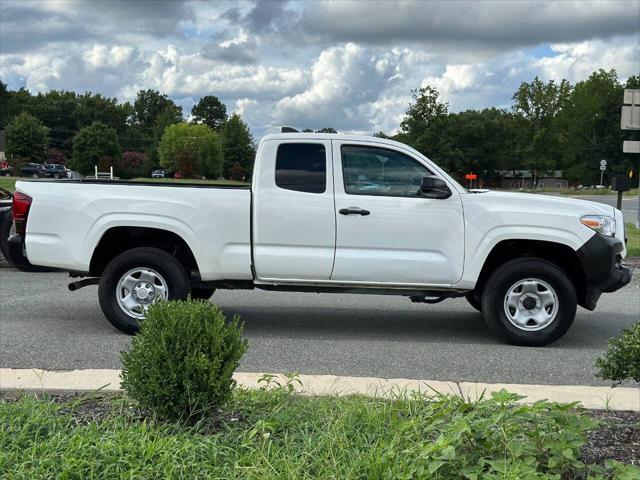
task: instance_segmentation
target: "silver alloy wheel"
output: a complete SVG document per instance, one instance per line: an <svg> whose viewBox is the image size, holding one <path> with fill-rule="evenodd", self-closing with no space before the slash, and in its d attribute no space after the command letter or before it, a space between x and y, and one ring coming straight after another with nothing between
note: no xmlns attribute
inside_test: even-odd
<svg viewBox="0 0 640 480"><path fill-rule="evenodd" d="M159 273L152 269L143 267L137 267L126 272L120 279L117 284L116 293L116 298L119 306L126 314L137 319L143 319L149 306L153 303L159 300L166 300L168 297L168 289L166 281Z"/></svg>
<svg viewBox="0 0 640 480"><path fill-rule="evenodd" d="M556 319L559 303L558 296L553 288L546 282L539 279L532 278L528 278L517 282L507 291L504 300L504 311L510 323L520 330L529 331L538 331L543 329L552 323Z"/></svg>

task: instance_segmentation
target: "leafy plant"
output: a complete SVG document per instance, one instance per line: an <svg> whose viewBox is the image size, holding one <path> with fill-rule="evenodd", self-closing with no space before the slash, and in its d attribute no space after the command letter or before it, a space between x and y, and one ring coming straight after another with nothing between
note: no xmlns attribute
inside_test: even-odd
<svg viewBox="0 0 640 480"><path fill-rule="evenodd" d="M49 141L49 129L43 125L41 121L28 113L23 112L18 115L7 125L6 134L6 146L8 158L15 157L29 161L38 162L46 161L48 154L47 149ZM15 170L18 171L17 164L13 164Z"/></svg>
<svg viewBox="0 0 640 480"><path fill-rule="evenodd" d="M150 307L139 333L133 340L130 350L122 353L122 388L143 407L162 417L172 419L188 419L205 416L228 400L235 382L232 377L247 346L247 342L241 338L243 328L238 316L229 322L218 307L203 301L183 301L161 302Z"/></svg>
<svg viewBox="0 0 640 480"><path fill-rule="evenodd" d="M597 375L602 378L614 381L614 386L625 380L632 379L640 383L640 321L630 328L623 331L621 337L615 337L609 340L607 352L601 357L596 360L596 366L599 370Z"/></svg>
<svg viewBox="0 0 640 480"><path fill-rule="evenodd" d="M82 174L93 174L95 165L105 169L116 164L120 157L121 153L116 131L100 122L93 122L92 124L81 129L77 135L73 138L73 151L70 164L70 168L78 171Z"/></svg>

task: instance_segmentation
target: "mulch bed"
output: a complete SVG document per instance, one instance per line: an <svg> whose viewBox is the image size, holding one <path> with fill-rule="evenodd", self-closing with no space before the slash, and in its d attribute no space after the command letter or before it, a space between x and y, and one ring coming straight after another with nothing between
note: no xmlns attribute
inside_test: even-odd
<svg viewBox="0 0 640 480"><path fill-rule="evenodd" d="M582 461L588 464L603 464L605 460L613 459L627 464L640 465L640 412L595 410L585 412L592 418L600 422L600 426L588 435L588 443L582 447Z"/></svg>

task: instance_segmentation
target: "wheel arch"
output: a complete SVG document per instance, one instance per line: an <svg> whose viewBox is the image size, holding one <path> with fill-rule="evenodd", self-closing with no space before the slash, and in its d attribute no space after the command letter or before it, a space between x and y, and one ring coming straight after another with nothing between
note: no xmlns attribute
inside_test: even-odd
<svg viewBox="0 0 640 480"><path fill-rule="evenodd" d="M126 226L114 226L104 232L93 251L89 268L90 276L100 276L109 262L118 255L128 250L139 247L155 247L167 252L178 259L190 274L194 274L199 277L199 268L192 250L188 244L180 235L168 230L150 227Z"/></svg>
<svg viewBox="0 0 640 480"><path fill-rule="evenodd" d="M474 291L481 292L491 274L500 266L513 259L530 257L546 260L555 265L567 274L575 288L579 306L586 306L586 280L583 266L575 250L568 245L551 241L520 239L509 239L501 241L494 246L488 255L483 264L475 286Z"/></svg>

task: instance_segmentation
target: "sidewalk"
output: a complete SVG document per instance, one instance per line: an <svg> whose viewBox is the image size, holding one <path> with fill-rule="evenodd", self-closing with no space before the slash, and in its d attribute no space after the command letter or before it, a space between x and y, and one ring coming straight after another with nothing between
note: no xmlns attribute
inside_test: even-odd
<svg viewBox="0 0 640 480"><path fill-rule="evenodd" d="M544 399L555 402L566 403L578 401L587 409L600 409L640 411L640 388L577 386L504 384L491 384L468 382L450 382L426 380L400 379L391 379L326 375L299 375L299 379L302 383L302 387L296 386L299 392L314 395L334 395L361 394L370 396L393 397L402 392L418 391L462 395L466 398L475 399L484 394L505 389L511 392L526 396L525 402L530 403ZM65 371L48 371L36 369L18 369L0 368L0 393L13 393L20 391L60 393L84 392L97 390L115 392L120 390L120 370L96 369ZM265 374L237 372L233 375L239 386L247 388L259 388L258 380ZM281 383L287 382L284 375L276 375L275 379Z"/></svg>

